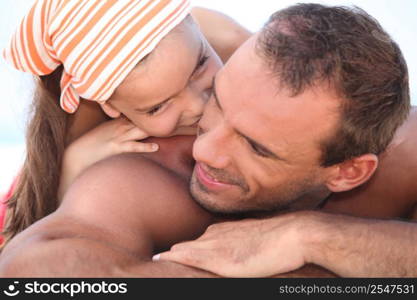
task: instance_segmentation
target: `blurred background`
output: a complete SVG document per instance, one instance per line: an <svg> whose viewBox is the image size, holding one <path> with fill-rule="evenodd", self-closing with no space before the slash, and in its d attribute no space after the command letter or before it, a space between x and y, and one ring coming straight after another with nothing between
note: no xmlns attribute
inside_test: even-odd
<svg viewBox="0 0 417 300"><path fill-rule="evenodd" d="M22 164L25 149L24 144L24 131L32 93L32 76L14 70L0 58L0 90L2 97L0 104L0 195L6 191ZM409 66L412 100L413 104L417 106L417 19L414 15L417 11L417 0L357 0L348 1L330 0L328 1L303 1L333 5L355 5L364 9L378 20L400 46ZM241 24L253 32L261 28L274 11L302 1L274 0L259 0L255 1L231 0L192 0L194 5L215 9L231 16ZM35 0L0 0L0 45L1 49L7 44L12 33Z"/></svg>

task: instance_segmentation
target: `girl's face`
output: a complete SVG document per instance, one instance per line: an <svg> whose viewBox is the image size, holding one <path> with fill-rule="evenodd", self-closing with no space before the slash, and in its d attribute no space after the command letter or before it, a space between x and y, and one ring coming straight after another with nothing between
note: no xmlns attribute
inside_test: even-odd
<svg viewBox="0 0 417 300"><path fill-rule="evenodd" d="M152 53L132 71L107 102L103 108L109 115L115 116L119 113L123 114L137 126L150 136L163 137L178 135L190 135L196 133L196 125L202 114L205 103L210 97L213 77L221 66L221 61L208 43L191 17L188 17L161 41Z"/></svg>

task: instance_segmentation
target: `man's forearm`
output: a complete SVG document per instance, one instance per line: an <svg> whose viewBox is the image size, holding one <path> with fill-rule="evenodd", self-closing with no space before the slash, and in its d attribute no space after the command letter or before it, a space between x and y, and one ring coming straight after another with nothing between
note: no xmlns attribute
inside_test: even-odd
<svg viewBox="0 0 417 300"><path fill-rule="evenodd" d="M15 249L10 249L6 248L6 252L0 256L0 277L145 277L149 278L156 277L217 277L216 275L202 270L170 262L152 262L150 257L147 259L145 254L142 258L132 256L121 249L109 245L105 243L86 238L63 238L49 241L45 240L38 242L28 243L23 247L15 247ZM8 251L18 249L15 251Z"/></svg>
<svg viewBox="0 0 417 300"><path fill-rule="evenodd" d="M319 266L312 264L308 264L296 270L290 272L279 274L272 276L274 278L333 278L340 277L335 274Z"/></svg>
<svg viewBox="0 0 417 300"><path fill-rule="evenodd" d="M219 277L219 276L209 272L183 265L173 262L166 261L156 262L144 262L129 266L122 271L122 277L135 277L158 278L210 278Z"/></svg>
<svg viewBox="0 0 417 300"><path fill-rule="evenodd" d="M410 222L390 221L363 219L345 216L320 213L313 212L306 217L310 219L310 226L306 227L305 237L307 254L307 261L321 266L343 277L417 277L417 224Z"/></svg>

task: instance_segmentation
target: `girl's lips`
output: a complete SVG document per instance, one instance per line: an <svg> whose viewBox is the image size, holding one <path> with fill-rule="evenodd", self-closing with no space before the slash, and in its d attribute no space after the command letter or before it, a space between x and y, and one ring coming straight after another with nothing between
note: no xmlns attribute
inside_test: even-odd
<svg viewBox="0 0 417 300"><path fill-rule="evenodd" d="M226 183L217 180L212 176L204 169L200 163L196 163L195 169L196 171L196 176L199 182L203 185L210 190L220 190L228 188L229 188L233 185Z"/></svg>

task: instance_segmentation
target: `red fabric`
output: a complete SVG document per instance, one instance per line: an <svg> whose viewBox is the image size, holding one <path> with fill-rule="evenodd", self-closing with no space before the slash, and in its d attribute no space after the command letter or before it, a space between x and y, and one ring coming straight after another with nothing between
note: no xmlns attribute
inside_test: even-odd
<svg viewBox="0 0 417 300"><path fill-rule="evenodd" d="M17 182L17 178L15 178L7 193L5 195L1 195L0 198L0 233L3 229L5 220L6 209L7 207L6 205L6 201L11 197L13 193ZM3 241L3 238L1 234L0 235L0 245Z"/></svg>

